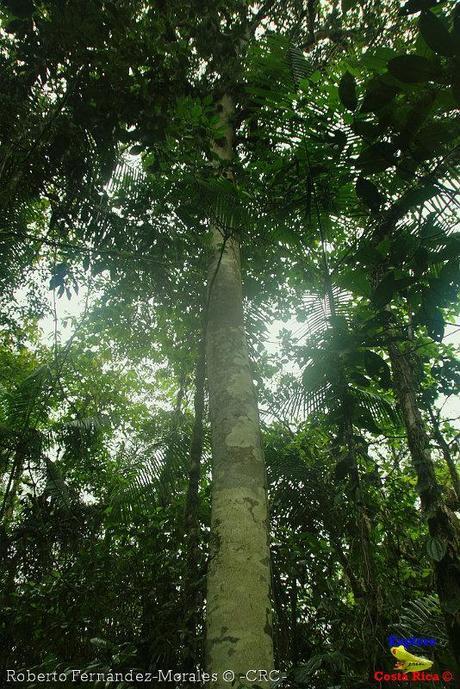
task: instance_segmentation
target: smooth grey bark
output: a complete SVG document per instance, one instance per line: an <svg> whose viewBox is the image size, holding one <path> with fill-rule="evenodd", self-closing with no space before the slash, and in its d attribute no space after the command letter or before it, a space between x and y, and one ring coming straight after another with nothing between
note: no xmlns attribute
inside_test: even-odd
<svg viewBox="0 0 460 689"><path fill-rule="evenodd" d="M207 587L207 631L206 650L208 671L219 674L212 687L229 687L222 679L222 670L234 670L237 680L250 669L271 670L273 665L270 556L268 542L268 513L265 469L258 412L249 359L244 325L239 243L236 236L224 238L217 228L212 227L212 247L208 278L208 317L206 352L213 461L211 539ZM225 139L214 144L214 150L222 160L231 160L233 145L232 119L233 105L230 96L226 95L219 101L218 110L225 133Z"/></svg>
<svg viewBox="0 0 460 689"><path fill-rule="evenodd" d="M197 635L200 618L200 610L202 606L202 595L200 583L200 526L198 510L199 506L199 487L204 436L205 382L205 330L204 328L198 347L198 356L195 371L194 420L189 455L188 482L184 520L184 534L186 558L186 567L183 590L185 643L183 663L184 671L191 672L199 663L199 645Z"/></svg>

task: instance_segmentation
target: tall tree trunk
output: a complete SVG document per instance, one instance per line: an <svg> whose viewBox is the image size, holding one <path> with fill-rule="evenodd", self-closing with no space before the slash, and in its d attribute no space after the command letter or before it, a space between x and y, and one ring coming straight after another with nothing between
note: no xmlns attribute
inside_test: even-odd
<svg viewBox="0 0 460 689"><path fill-rule="evenodd" d="M453 488L459 505L460 507L460 477L453 457L449 446L441 430L439 420L436 416L431 407L428 410L433 431L433 438L437 441L447 465L451 479Z"/></svg>
<svg viewBox="0 0 460 689"><path fill-rule="evenodd" d="M205 329L199 343L199 349L195 372L194 415L194 420L189 458L188 483L184 521L184 525L186 549L184 584L183 594L185 617L184 629L185 633L184 671L191 672L200 662L197 638L197 632L200 616L200 560L199 553L200 531L198 512L199 502L199 486L203 445L203 428L205 385Z"/></svg>
<svg viewBox="0 0 460 689"><path fill-rule="evenodd" d="M342 419L341 439L347 451L347 460L349 471L349 496L354 515L353 527L349 532L350 548L355 551L360 566L358 575L364 596L357 599L357 603L361 610L362 624L362 638L370 673L375 669L377 660L382 603L381 591L378 580L371 534L371 524L362 490L358 456L354 435L353 416L354 399L349 395L346 369L339 362L339 379L335 391L340 402L340 411ZM331 315L335 320L337 312L326 248L326 236L323 229L330 224L329 216L325 214L321 216L318 209L318 217L324 269L325 287Z"/></svg>
<svg viewBox="0 0 460 689"><path fill-rule="evenodd" d="M19 489L20 488L27 451L27 440L21 437L18 441L10 474L5 491L2 504L0 507L0 522L2 522L6 532L11 521L14 515L14 510Z"/></svg>
<svg viewBox="0 0 460 689"><path fill-rule="evenodd" d="M290 651L291 661L294 666L298 665L299 654L298 631L298 624L297 620L298 614L298 600L297 579L295 575L291 577L290 602L290 624L291 636Z"/></svg>
<svg viewBox="0 0 460 689"><path fill-rule="evenodd" d="M371 533L371 524L362 489L361 480L357 457L357 450L354 438L354 430L351 417L353 402L345 392L342 397L342 413L345 421L343 431L343 436L348 452L348 459L350 467L350 482L351 504L354 514L354 528L349 535L351 550L355 552L359 565L358 573L363 596L356 600L361 610L362 626L362 638L364 651L370 674L376 669L381 631L380 625L381 621L382 597L378 579Z"/></svg>
<svg viewBox="0 0 460 689"><path fill-rule="evenodd" d="M417 383L410 357L394 342L390 342L388 346L393 375L393 383L406 430L409 449L417 476L421 506L427 520L430 536L440 540L445 546L445 554L439 561L435 561L435 569L438 594L445 619L451 649L459 670L460 668L460 526L457 516L444 504L441 488L436 478L429 446L429 439L417 401Z"/></svg>
<svg viewBox="0 0 460 689"><path fill-rule="evenodd" d="M209 671L219 673L214 687L228 687L221 674L224 669L234 670L237 679L251 669L271 670L273 661L270 585L270 558L268 540L268 516L266 478L258 412L249 359L244 326L239 246L238 237L224 238L215 226L212 230L212 251L208 276L209 302L206 350L213 460L211 539L207 591L207 663ZM232 124L233 106L230 96L225 95L217 105L226 140L215 143L214 149L221 160L228 161L232 158L233 138Z"/></svg>

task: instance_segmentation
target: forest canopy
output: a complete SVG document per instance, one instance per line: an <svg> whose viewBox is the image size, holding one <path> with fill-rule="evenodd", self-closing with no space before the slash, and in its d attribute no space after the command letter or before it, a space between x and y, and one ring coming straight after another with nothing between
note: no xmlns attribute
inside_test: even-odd
<svg viewBox="0 0 460 689"><path fill-rule="evenodd" d="M121 689L147 686L286 687L297 689L360 689L408 684L383 681L396 671L436 673L442 686L460 686L460 568L459 387L459 200L460 8L452 0L187 0L0 0L0 669L3 685L70 687L80 684Z"/></svg>

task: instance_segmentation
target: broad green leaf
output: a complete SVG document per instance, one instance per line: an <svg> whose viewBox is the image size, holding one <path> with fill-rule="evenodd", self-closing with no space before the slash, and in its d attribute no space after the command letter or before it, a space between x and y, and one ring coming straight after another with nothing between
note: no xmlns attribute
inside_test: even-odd
<svg viewBox="0 0 460 689"><path fill-rule="evenodd" d="M380 172L386 170L387 168L396 164L396 160L394 156L396 150L394 145L388 142L379 142L370 146L362 151L359 156L356 165L365 173L371 173Z"/></svg>
<svg viewBox="0 0 460 689"><path fill-rule="evenodd" d="M401 216L402 215L418 206L434 196L438 192L435 186L431 184L426 184L424 186L408 190L401 198L397 205Z"/></svg>
<svg viewBox="0 0 460 689"><path fill-rule="evenodd" d="M355 119L352 125L353 131L360 136L366 139L373 140L379 137L382 133L382 127L371 122L365 120Z"/></svg>
<svg viewBox="0 0 460 689"><path fill-rule="evenodd" d="M356 5L356 0L341 0L341 5L342 13L345 14Z"/></svg>
<svg viewBox="0 0 460 689"><path fill-rule="evenodd" d="M453 30L457 41L460 40L460 5L458 2L454 7L452 12Z"/></svg>
<svg viewBox="0 0 460 689"><path fill-rule="evenodd" d="M449 56L453 55L455 51L454 40L447 27L441 19L430 11L426 11L421 14L419 21L419 29L425 41L433 51L444 56Z"/></svg>
<svg viewBox="0 0 460 689"><path fill-rule="evenodd" d="M398 91L397 88L384 82L382 78L376 77L369 81L360 108L360 112L367 113L372 112L376 112L392 101L396 96Z"/></svg>
<svg viewBox="0 0 460 689"><path fill-rule="evenodd" d="M397 55L393 49L386 47L379 47L368 51L362 56L361 61L365 66L375 71L382 72L386 70L388 60Z"/></svg>
<svg viewBox="0 0 460 689"><path fill-rule="evenodd" d="M35 8L33 0L5 0L5 4L8 8L12 15L19 18L26 18L31 16L34 12Z"/></svg>
<svg viewBox="0 0 460 689"><path fill-rule="evenodd" d="M390 72L394 77L402 82L409 83L424 83L430 81L444 81L445 77L440 67L432 61L424 57L417 55L401 55L389 61L388 66Z"/></svg>
<svg viewBox="0 0 460 689"><path fill-rule="evenodd" d="M354 77L347 71L342 77L340 81L339 88L339 96L341 101L346 108L352 111L356 110L357 104L356 85L356 81Z"/></svg>
<svg viewBox="0 0 460 689"><path fill-rule="evenodd" d="M394 273L390 271L377 286L373 293L372 300L376 308L382 308L391 301L396 288Z"/></svg>
<svg viewBox="0 0 460 689"><path fill-rule="evenodd" d="M141 154L144 149L144 146L142 145L136 145L131 147L129 152L131 156L132 155L137 155Z"/></svg>
<svg viewBox="0 0 460 689"><path fill-rule="evenodd" d="M356 186L356 192L358 196L366 206L375 211L379 209L383 203L384 199L383 195L379 191L375 184L369 180L360 176L357 181Z"/></svg>
<svg viewBox="0 0 460 689"><path fill-rule="evenodd" d="M432 308L422 311L420 318L425 325L430 336L437 342L441 342L444 336L445 328L445 322L441 310L437 308L431 309Z"/></svg>
<svg viewBox="0 0 460 689"><path fill-rule="evenodd" d="M434 537L429 537L427 543L426 547L428 555L434 560L438 562L442 560L445 555L447 551L447 546L444 540Z"/></svg>
<svg viewBox="0 0 460 689"><path fill-rule="evenodd" d="M369 376L378 378L383 388L388 389L391 385L391 371L386 361L379 355L371 350L366 350L364 356L366 370Z"/></svg>
<svg viewBox="0 0 460 689"><path fill-rule="evenodd" d="M368 409L361 407L359 407L356 414L353 419L354 424L360 428L362 428L374 434L379 435L381 434L381 429L377 425Z"/></svg>
<svg viewBox="0 0 460 689"><path fill-rule="evenodd" d="M408 0L401 10L406 14L410 14L418 12L422 10L425 10L437 5L439 0Z"/></svg>
<svg viewBox="0 0 460 689"><path fill-rule="evenodd" d="M336 464L334 472L335 479L339 481L345 479L349 472L350 466L349 461L345 460L341 460Z"/></svg>

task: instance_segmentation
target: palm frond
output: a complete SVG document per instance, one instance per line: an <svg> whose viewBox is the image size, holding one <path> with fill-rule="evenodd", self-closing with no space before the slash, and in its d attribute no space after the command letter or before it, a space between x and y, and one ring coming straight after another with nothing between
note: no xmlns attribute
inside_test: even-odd
<svg viewBox="0 0 460 689"><path fill-rule="evenodd" d="M52 376L50 367L46 364L36 368L32 373L22 380L14 390L10 392L4 389L2 406L5 416L5 422L13 430L18 431L34 424L40 416L45 399L47 387L51 380Z"/></svg>
<svg viewBox="0 0 460 689"><path fill-rule="evenodd" d="M116 510L120 512L124 519L128 519L133 510L142 507L148 508L154 505L166 503L183 488L184 479L187 474L187 469L189 456L188 445L183 439L175 437L167 439L150 450L146 449L143 454L149 453L126 487L115 492L110 498L109 503Z"/></svg>
<svg viewBox="0 0 460 689"><path fill-rule="evenodd" d="M419 637L435 638L438 645L444 648L448 646L448 640L443 615L440 606L438 597L433 594L408 603L403 609L401 613L399 622L395 627L395 633L404 638Z"/></svg>
<svg viewBox="0 0 460 689"><path fill-rule="evenodd" d="M51 496L59 507L65 511L70 511L75 503L79 502L78 496L75 491L68 486L64 479L57 463L52 461L48 457L44 456L44 463L46 478L46 487L45 491Z"/></svg>
<svg viewBox="0 0 460 689"><path fill-rule="evenodd" d="M331 650L326 652L316 654L304 665L298 667L293 670L293 674L295 681L308 686L312 679L320 673L326 673L328 678L333 674L350 672L352 665L352 659L341 652L336 650Z"/></svg>

